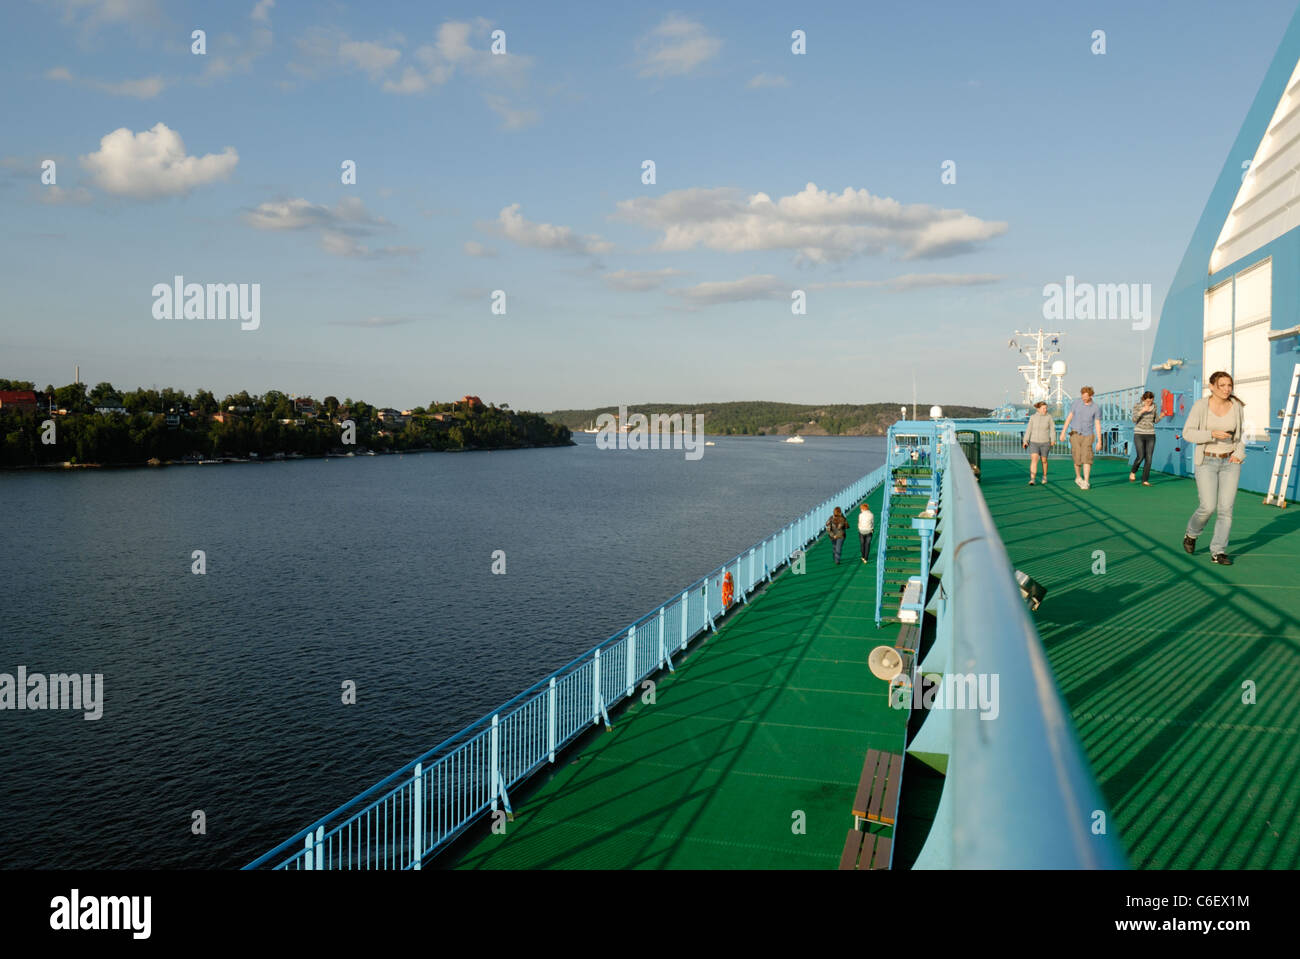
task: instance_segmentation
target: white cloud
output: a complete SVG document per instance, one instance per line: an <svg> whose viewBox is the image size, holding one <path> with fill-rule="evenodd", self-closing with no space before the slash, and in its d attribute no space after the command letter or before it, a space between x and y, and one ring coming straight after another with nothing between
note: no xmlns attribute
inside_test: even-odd
<svg viewBox="0 0 1300 959"><path fill-rule="evenodd" d="M771 87L785 87L789 86L789 81L785 76L765 73L759 73L747 83L747 88L752 89Z"/></svg>
<svg viewBox="0 0 1300 959"><path fill-rule="evenodd" d="M810 182L802 192L774 200L762 192L746 197L733 188L694 188L619 202L616 216L663 233L655 248L666 251L683 251L699 246L726 252L787 249L797 251L798 260L817 263L898 250L904 259L943 257L969 251L1008 230L1005 222L985 221L958 210L942 209L923 204L905 204L849 187L839 194L822 191Z"/></svg>
<svg viewBox="0 0 1300 959"><path fill-rule="evenodd" d="M464 245L464 252L469 256L485 258L496 257L498 254L496 250L488 247L474 240L469 240Z"/></svg>
<svg viewBox="0 0 1300 959"><path fill-rule="evenodd" d="M717 54L721 46L721 41L708 33L701 24L677 14L669 14L660 24L638 42L641 66L640 75L644 77L655 76L661 77L687 74Z"/></svg>
<svg viewBox="0 0 1300 959"><path fill-rule="evenodd" d="M360 199L353 197L343 197L334 209L299 198L264 202L252 211L245 214L245 221L256 229L267 230L292 230L331 227L337 229L348 229L357 232L392 226L386 219L369 213Z"/></svg>
<svg viewBox="0 0 1300 959"><path fill-rule="evenodd" d="M404 68L401 79L396 81L390 80L385 81L382 88L384 92L403 94L413 94L422 92L429 87L429 80L415 68L409 66Z"/></svg>
<svg viewBox="0 0 1300 959"><path fill-rule="evenodd" d="M367 41L347 41L340 44L338 49L339 57L343 62L352 64L368 73L374 80L395 64L401 56L401 52L394 48L386 47L381 44Z"/></svg>
<svg viewBox="0 0 1300 959"><path fill-rule="evenodd" d="M514 109L503 96L492 94L484 94L486 104L502 119L502 128L506 130L520 129L535 124L538 119L537 111Z"/></svg>
<svg viewBox="0 0 1300 959"><path fill-rule="evenodd" d="M861 288L878 288L899 292L917 289L985 285L999 282L1005 277L994 274L920 274L911 273L884 280L865 280L839 281L810 284L810 289Z"/></svg>
<svg viewBox="0 0 1300 959"><path fill-rule="evenodd" d="M497 225L502 235L520 245L541 249L592 255L607 252L613 248L612 244L595 235L579 236L569 227L537 222L528 221L519 213L520 203L514 203L502 209L498 218Z"/></svg>
<svg viewBox="0 0 1300 959"><path fill-rule="evenodd" d="M244 221L255 229L266 231L318 231L322 249L331 255L356 258L375 258L393 256L415 256L420 249L412 247L381 247L373 250L358 240L379 230L392 229L392 224L384 218L370 213L360 199L346 196L333 208L301 198L266 201L244 214Z"/></svg>
<svg viewBox="0 0 1300 959"><path fill-rule="evenodd" d="M259 0L250 15L250 18L255 21L269 23L269 10L275 6L275 0Z"/></svg>
<svg viewBox="0 0 1300 959"><path fill-rule="evenodd" d="M86 78L78 78L65 67L60 66L51 69L45 74L48 79L72 83L115 95L136 97L142 99L150 99L157 96L166 87L166 81L159 75L133 80L124 80L117 83Z"/></svg>
<svg viewBox="0 0 1300 959"><path fill-rule="evenodd" d="M373 250L357 241L352 235L334 230L324 230L321 235L322 248L329 254L343 257L368 259L397 256L416 256L420 250L412 247L383 247Z"/></svg>
<svg viewBox="0 0 1300 959"><path fill-rule="evenodd" d="M667 280L673 277L683 275L682 271L670 268L660 269L661 270L645 271L619 270L604 274L605 281L611 288L623 291L644 291L660 287Z"/></svg>
<svg viewBox="0 0 1300 959"><path fill-rule="evenodd" d="M706 282L682 289L667 290L668 294L682 299L690 309L723 303L773 299L788 297L791 290L771 274L747 276L738 280Z"/></svg>
<svg viewBox="0 0 1300 959"><path fill-rule="evenodd" d="M53 5L62 9L62 23L80 28L84 40L103 26L157 26L161 18L161 11L157 0L54 0Z"/></svg>
<svg viewBox="0 0 1300 959"><path fill-rule="evenodd" d="M238 154L234 147L226 145L221 154L209 154L201 157L187 155L180 135L159 121L151 130L136 134L124 126L101 138L99 151L80 157L81 166L90 172L95 185L109 193L141 199L187 194L195 188L228 178L238 162Z"/></svg>

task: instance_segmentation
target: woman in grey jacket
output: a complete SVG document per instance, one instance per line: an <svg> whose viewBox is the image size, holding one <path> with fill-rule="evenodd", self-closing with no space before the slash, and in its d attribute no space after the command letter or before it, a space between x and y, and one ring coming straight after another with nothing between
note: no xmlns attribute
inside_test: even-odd
<svg viewBox="0 0 1300 959"><path fill-rule="evenodd" d="M1029 419L1022 440L1022 448L1029 449L1031 454L1029 486L1035 485L1035 476L1037 465L1040 459L1042 463L1042 484L1047 485L1047 461L1055 431L1054 421L1047 411L1047 402L1039 400L1035 405L1036 411Z"/></svg>
<svg viewBox="0 0 1300 959"><path fill-rule="evenodd" d="M1229 373L1219 371L1210 376L1211 394L1197 401L1190 410L1182 432L1185 441L1195 444L1194 468L1199 504L1189 521L1183 542L1184 548L1189 554L1195 551L1196 538L1200 535L1212 514L1217 514L1210 550L1212 563L1231 565L1233 561L1226 553L1241 465L1244 461L1245 448L1243 403L1233 393L1233 380Z"/></svg>

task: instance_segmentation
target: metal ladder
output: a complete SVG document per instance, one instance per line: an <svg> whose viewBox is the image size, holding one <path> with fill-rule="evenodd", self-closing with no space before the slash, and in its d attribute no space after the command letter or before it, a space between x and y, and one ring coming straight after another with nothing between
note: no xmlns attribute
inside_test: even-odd
<svg viewBox="0 0 1300 959"><path fill-rule="evenodd" d="M1280 433L1274 468L1271 477L1267 496L1264 500L1264 505L1276 505L1283 509L1287 505L1285 495L1295 456L1296 447L1300 442L1300 412L1297 408L1297 390L1300 385L1300 363L1297 363L1294 370ZM1283 467L1283 456L1286 450L1285 467Z"/></svg>

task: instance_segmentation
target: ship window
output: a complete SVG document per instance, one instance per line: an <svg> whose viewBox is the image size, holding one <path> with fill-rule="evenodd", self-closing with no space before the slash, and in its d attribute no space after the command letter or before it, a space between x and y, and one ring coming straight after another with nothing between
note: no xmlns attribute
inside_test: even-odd
<svg viewBox="0 0 1300 959"><path fill-rule="evenodd" d="M1246 405L1246 416L1256 441L1267 441L1270 420L1269 399L1271 352L1268 336L1271 328L1271 258L1267 258L1208 291L1205 295L1203 372L1207 382L1203 384L1203 394L1209 395L1208 378L1214 371L1225 370L1233 376L1235 393Z"/></svg>

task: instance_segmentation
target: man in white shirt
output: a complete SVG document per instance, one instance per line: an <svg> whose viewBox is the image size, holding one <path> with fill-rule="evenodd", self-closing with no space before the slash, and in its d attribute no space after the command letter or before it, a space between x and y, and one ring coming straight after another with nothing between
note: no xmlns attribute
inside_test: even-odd
<svg viewBox="0 0 1300 959"><path fill-rule="evenodd" d="M864 564L868 563L868 558L874 527L874 517L867 504L863 501L860 511L858 524L861 548L861 557Z"/></svg>

